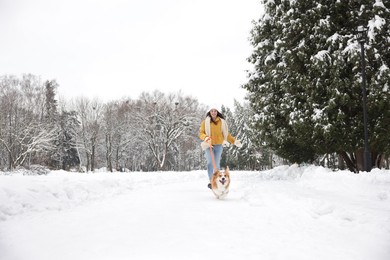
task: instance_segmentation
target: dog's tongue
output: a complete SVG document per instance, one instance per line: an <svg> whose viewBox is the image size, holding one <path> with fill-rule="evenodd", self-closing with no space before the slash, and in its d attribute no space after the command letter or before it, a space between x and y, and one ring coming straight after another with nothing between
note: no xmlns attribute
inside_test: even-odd
<svg viewBox="0 0 390 260"><path fill-rule="evenodd" d="M223 184L224 186L225 180L220 180L221 184Z"/></svg>

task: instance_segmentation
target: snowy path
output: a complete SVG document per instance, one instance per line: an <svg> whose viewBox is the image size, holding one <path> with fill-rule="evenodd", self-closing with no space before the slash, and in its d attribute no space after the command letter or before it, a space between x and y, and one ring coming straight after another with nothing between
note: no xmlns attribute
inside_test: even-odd
<svg viewBox="0 0 390 260"><path fill-rule="evenodd" d="M206 187L207 181L205 175L199 172L175 173L123 174L119 177L109 173L79 177L52 177L22 176L19 185L27 178L32 179L24 186L40 200L46 196L31 187L46 187L47 194L55 192L61 207L55 208L52 202L34 209L32 205L24 206L31 209L10 214L0 222L0 260L69 260L81 259L85 260L148 259L200 259L331 260L390 260L390 178L381 174L374 178L352 175L346 173L337 175L315 167L305 170L289 167L264 174L234 171L231 192L225 201L216 200ZM16 201L24 201L13 194L10 198ZM84 191L84 199L80 200L80 190ZM66 190L66 196L62 197L61 189ZM95 188L100 185L106 189Z"/></svg>

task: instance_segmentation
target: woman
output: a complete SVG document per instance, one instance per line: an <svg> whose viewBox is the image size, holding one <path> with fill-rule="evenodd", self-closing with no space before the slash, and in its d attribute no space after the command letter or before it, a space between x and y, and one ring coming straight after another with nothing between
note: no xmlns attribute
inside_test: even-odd
<svg viewBox="0 0 390 260"><path fill-rule="evenodd" d="M205 156L207 161L207 167L209 179L210 181L214 172L214 167L213 162L210 151L210 147L211 145L214 158L217 169L220 169L220 161L222 153L223 146L229 146L229 143L235 145L240 148L242 147L241 142L229 134L228 130L228 126L223 115L218 111L218 106L214 105L208 110L210 111L206 114L206 118L201 123L199 136L201 140L204 140L201 144L202 148L205 152ZM209 182L208 187L211 188L211 184Z"/></svg>

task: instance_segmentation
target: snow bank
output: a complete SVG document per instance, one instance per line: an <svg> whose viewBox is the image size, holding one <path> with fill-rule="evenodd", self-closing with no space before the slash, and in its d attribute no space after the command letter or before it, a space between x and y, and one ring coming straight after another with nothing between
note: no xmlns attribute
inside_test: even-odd
<svg viewBox="0 0 390 260"><path fill-rule="evenodd" d="M61 171L53 171L47 175L35 176L25 175L21 173L0 175L0 221L15 216L27 213L54 210L59 211L81 205L86 202L99 200L110 197L128 193L132 190L171 183L189 182L195 179L204 178L204 171L183 172L125 173L111 173L107 172L89 173L73 173ZM314 166L303 166L294 165L290 166L281 166L270 170L259 172L233 172L234 179L247 183L240 190L246 194L251 194L251 196L242 195L244 200L251 200L251 203L257 204L257 197L261 197L262 193L253 192L258 186L270 181L285 181L292 182L298 186L315 189L322 192L331 192L339 190L349 190L349 196L366 196L380 200L388 200L390 196L390 171L375 169L369 173L354 174L348 171L342 171L334 172L326 168ZM354 189L349 189L352 185Z"/></svg>
<svg viewBox="0 0 390 260"><path fill-rule="evenodd" d="M86 202L99 200L117 195L125 194L136 188L140 188L151 185L162 185L176 180L179 174L181 182L187 180L191 177L198 177L201 175L197 172L187 173L161 172L147 173L113 173L109 172L87 173L79 173L60 171L53 171L46 175L30 175L19 172L15 174L7 173L0 174L0 221L5 220L10 217L27 213L44 211L49 210L57 210L59 211L81 205Z"/></svg>
<svg viewBox="0 0 390 260"><path fill-rule="evenodd" d="M42 176L28 176L21 174L1 176L0 193L0 219L4 221L7 217L22 214L33 211L54 210L60 210L78 205L88 200L95 200L110 195L123 192L126 188L130 188L130 183L125 180L114 179L107 175L98 174L93 177L93 181L90 175L75 173L57 172L53 172L48 175Z"/></svg>
<svg viewBox="0 0 390 260"><path fill-rule="evenodd" d="M357 174L347 171L333 171L327 168L316 166L299 166L295 164L291 166L280 166L273 169L256 173L247 173L244 178L251 184L246 193L250 194L250 198L245 198L255 204L265 196L260 192L254 192L252 191L264 188L264 181L270 185L270 182L278 182L282 181L290 183L297 188L309 189L318 194L319 193L330 196L337 194L340 196L346 197L350 200L356 200L353 198L359 198L368 201L384 201L390 199L390 170L373 169L370 173L364 172ZM259 182L260 178L263 182Z"/></svg>

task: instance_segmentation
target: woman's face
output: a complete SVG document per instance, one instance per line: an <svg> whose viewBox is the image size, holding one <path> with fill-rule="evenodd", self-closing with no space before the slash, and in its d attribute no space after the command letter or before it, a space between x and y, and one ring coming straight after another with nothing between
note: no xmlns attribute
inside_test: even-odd
<svg viewBox="0 0 390 260"><path fill-rule="evenodd" d="M218 111L215 109L211 109L210 112L211 117L214 119L218 116L217 115Z"/></svg>

